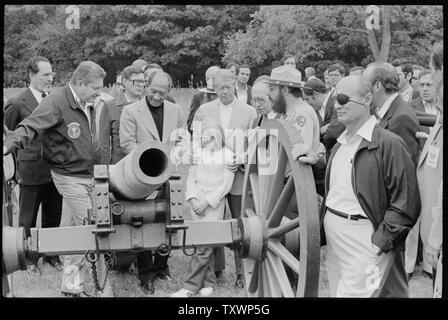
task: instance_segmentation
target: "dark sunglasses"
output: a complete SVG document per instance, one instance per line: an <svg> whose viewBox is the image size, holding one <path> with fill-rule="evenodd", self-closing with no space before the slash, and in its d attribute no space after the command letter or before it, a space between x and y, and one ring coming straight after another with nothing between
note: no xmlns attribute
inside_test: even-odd
<svg viewBox="0 0 448 320"><path fill-rule="evenodd" d="M333 96L333 101L338 103L338 104L342 106L343 105L348 104L346 103L351 102L359 104L364 106L364 103L362 103L358 101L350 99L350 97L344 94L338 94L335 96Z"/></svg>

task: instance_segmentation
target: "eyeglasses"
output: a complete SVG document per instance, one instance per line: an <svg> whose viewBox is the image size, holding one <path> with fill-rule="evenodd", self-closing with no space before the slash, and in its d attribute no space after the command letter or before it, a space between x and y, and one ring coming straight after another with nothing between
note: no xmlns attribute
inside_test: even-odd
<svg viewBox="0 0 448 320"><path fill-rule="evenodd" d="M338 103L338 104L342 106L348 103L349 102L351 102L359 104L365 106L365 104L361 102L354 100L350 99L350 97L344 94L338 94L335 96L333 96L333 101Z"/></svg>
<svg viewBox="0 0 448 320"><path fill-rule="evenodd" d="M146 81L144 80L130 80L134 86L139 86L137 85L144 86L146 85Z"/></svg>
<svg viewBox="0 0 448 320"><path fill-rule="evenodd" d="M267 99L262 97L255 97L257 98L252 98L251 102L252 104L256 103L261 104L266 103Z"/></svg>
<svg viewBox="0 0 448 320"><path fill-rule="evenodd" d="M38 73L36 74L44 77L48 77L52 76L50 77L55 77L56 74L52 72L50 73Z"/></svg>

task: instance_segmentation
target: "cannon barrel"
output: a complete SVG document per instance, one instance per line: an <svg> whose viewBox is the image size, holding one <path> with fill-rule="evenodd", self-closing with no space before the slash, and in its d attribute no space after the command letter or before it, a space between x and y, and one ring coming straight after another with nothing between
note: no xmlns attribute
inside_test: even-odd
<svg viewBox="0 0 448 320"><path fill-rule="evenodd" d="M425 126L434 126L436 122L437 118L437 116L435 115L423 112L418 112L417 110L416 115L420 125Z"/></svg>
<svg viewBox="0 0 448 320"><path fill-rule="evenodd" d="M146 141L141 144L129 154L116 164L109 166L110 185L110 189L114 194L118 198L129 200L141 200L146 198L154 192L159 187L169 179L173 172L173 167L169 157L168 147L160 142L156 141Z"/></svg>

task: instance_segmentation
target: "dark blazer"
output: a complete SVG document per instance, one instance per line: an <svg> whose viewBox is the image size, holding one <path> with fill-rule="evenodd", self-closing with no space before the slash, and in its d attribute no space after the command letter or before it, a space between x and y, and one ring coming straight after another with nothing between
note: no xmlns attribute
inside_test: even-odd
<svg viewBox="0 0 448 320"><path fill-rule="evenodd" d="M125 154L122 150L120 146L119 132L121 112L123 107L129 104L123 92L120 91L116 98L106 102L104 107L107 111L101 118L100 123L108 123L110 130L105 137L104 135L101 140L106 140L110 139L110 164L115 164L125 156ZM106 119L104 118L109 117Z"/></svg>
<svg viewBox="0 0 448 320"><path fill-rule="evenodd" d="M246 103L249 105L251 105L252 96L251 92L252 86L247 85L247 99ZM237 96L237 89L235 85L235 96Z"/></svg>
<svg viewBox="0 0 448 320"><path fill-rule="evenodd" d="M423 102L421 97L417 97L419 98L410 101L409 103L413 110L417 112L426 112L424 106ZM419 131L422 131L428 134L429 134L430 130L431 127L425 126L419 126Z"/></svg>
<svg viewBox="0 0 448 320"><path fill-rule="evenodd" d="M33 141L24 149L18 150L17 155L18 174L24 185L34 185L47 184L52 182L52 180L48 163L42 157L42 137L38 137ZM15 130L19 123L30 115L38 105L38 102L29 88L28 88L18 96L10 99L5 106L4 117L4 123L9 130Z"/></svg>
<svg viewBox="0 0 448 320"><path fill-rule="evenodd" d="M419 129L418 121L415 113L407 103L403 101L399 94L393 101L386 113L379 123L379 126L389 130L400 136L405 142L408 147L416 166L417 164L420 148L420 142L416 135L416 133Z"/></svg>
<svg viewBox="0 0 448 320"><path fill-rule="evenodd" d="M327 151L327 158L330 153L332 148L335 144L337 139L345 129L345 125L338 121L336 108L335 110L334 106L334 102L332 97L335 91L329 98L325 107L324 119L322 119L323 122L322 126L329 124L326 132L319 138L324 145ZM320 113L318 115L318 119L321 119Z"/></svg>

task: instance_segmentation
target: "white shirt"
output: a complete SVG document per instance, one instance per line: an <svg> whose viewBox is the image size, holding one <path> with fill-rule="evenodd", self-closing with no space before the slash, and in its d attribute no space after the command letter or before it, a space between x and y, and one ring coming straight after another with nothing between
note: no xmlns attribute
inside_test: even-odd
<svg viewBox="0 0 448 320"><path fill-rule="evenodd" d="M432 103L426 102L422 100L423 105L426 113L432 114L434 115L438 115L438 110L436 106L438 104L435 102Z"/></svg>
<svg viewBox="0 0 448 320"><path fill-rule="evenodd" d="M138 101L138 98L134 100L130 99L126 93L124 93L125 99L126 99L128 104Z"/></svg>
<svg viewBox="0 0 448 320"><path fill-rule="evenodd" d="M236 87L237 99L246 103L247 103L247 84L246 87L242 90L239 89L238 86Z"/></svg>
<svg viewBox="0 0 448 320"><path fill-rule="evenodd" d="M89 105L85 104L84 107L80 99L76 93L73 89L69 81L69 87L74 97L74 98L78 105L79 105L86 115L88 119L89 125L90 128L91 126L91 115L89 110L90 109L86 107Z"/></svg>
<svg viewBox="0 0 448 320"><path fill-rule="evenodd" d="M275 118L277 115L277 113L273 111L271 111L266 115L268 119L275 119Z"/></svg>
<svg viewBox="0 0 448 320"><path fill-rule="evenodd" d="M218 102L220 113L220 123L224 130L225 129L229 129L230 125L230 121L234 105L235 105L236 100L235 96L233 100L230 104L226 105L222 104L220 100L218 100Z"/></svg>
<svg viewBox="0 0 448 320"><path fill-rule="evenodd" d="M353 158L363 138L371 142L373 130L376 123L376 118L372 115L349 141L347 138L347 130L344 131L337 140L341 144L332 161L330 174L329 189L328 195L326 201L326 206L332 209L340 211L350 215L361 215L367 217L354 193L352 182L352 172Z"/></svg>
<svg viewBox="0 0 448 320"><path fill-rule="evenodd" d="M31 86L29 86L29 88L33 94L39 105L40 103L43 99L42 94L44 94L48 95L48 93L39 91L35 89Z"/></svg>
<svg viewBox="0 0 448 320"><path fill-rule="evenodd" d="M377 108L376 112L378 116L379 117L378 122L382 119L390 107L394 99L398 96L398 92L391 95L388 100L385 101L383 105L379 109Z"/></svg>
<svg viewBox="0 0 448 320"><path fill-rule="evenodd" d="M400 94L402 98L405 102L408 102L412 100L413 89L411 85L409 88L404 91Z"/></svg>

